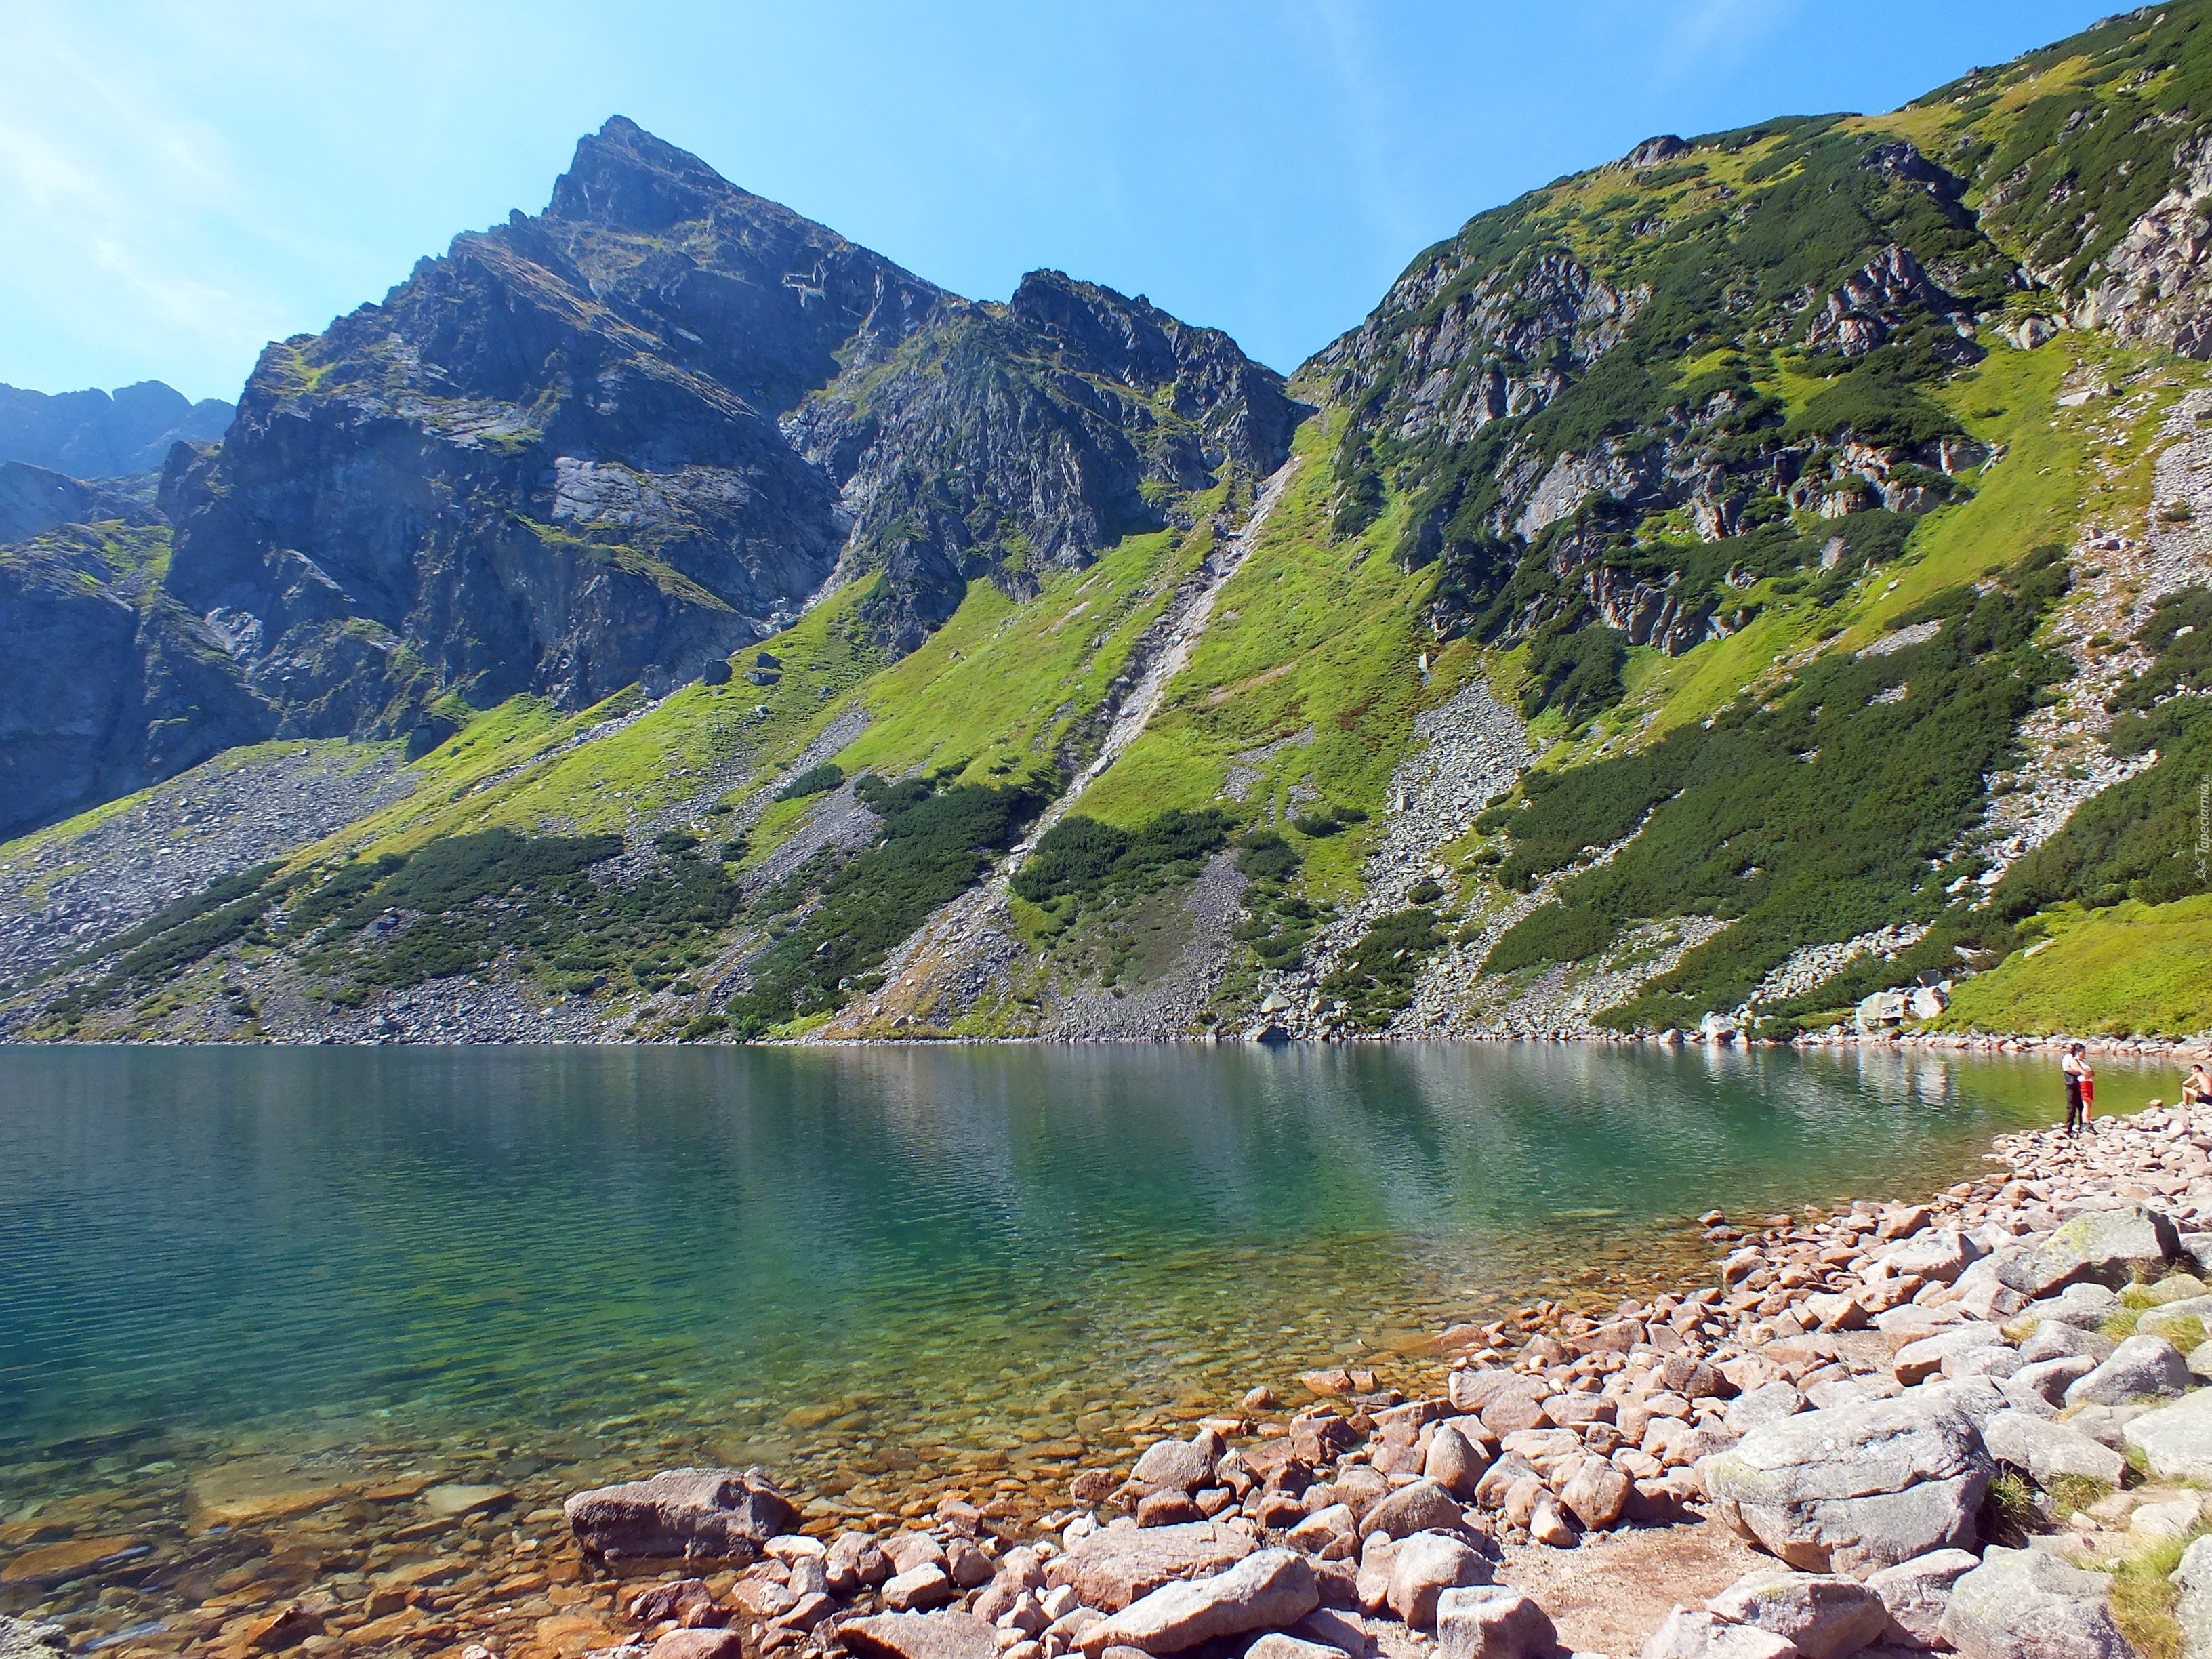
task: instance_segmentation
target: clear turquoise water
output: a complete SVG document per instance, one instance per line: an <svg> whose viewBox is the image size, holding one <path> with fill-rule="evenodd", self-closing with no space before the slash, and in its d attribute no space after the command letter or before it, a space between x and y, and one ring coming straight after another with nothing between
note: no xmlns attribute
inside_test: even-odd
<svg viewBox="0 0 2212 1659"><path fill-rule="evenodd" d="M1095 1455L1146 1409L1217 1404L1323 1361L1373 1362L1408 1379L1434 1369L1414 1337L1553 1291L1618 1293L1710 1259L1686 1218L1714 1204L1740 1214L1934 1188L1976 1172L1993 1133L2057 1117L2051 1069L2032 1062L1513 1045L1283 1048L1029 1046L841 1049L0 1049L0 1498L25 1496L103 1449L281 1444L287 1435L464 1433L578 1465L670 1455L760 1455L818 1480L860 1469L857 1503L876 1504L909 1468L956 1459L1057 1479L1035 1458ZM2104 1096L2118 1109L2172 1084L2106 1067Z"/></svg>

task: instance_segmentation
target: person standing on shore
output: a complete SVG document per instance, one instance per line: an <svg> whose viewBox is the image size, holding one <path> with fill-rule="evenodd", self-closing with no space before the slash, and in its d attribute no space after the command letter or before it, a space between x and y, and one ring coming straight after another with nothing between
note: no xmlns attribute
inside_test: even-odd
<svg viewBox="0 0 2212 1659"><path fill-rule="evenodd" d="M2078 1042L2071 1045L2062 1059L2061 1066L2064 1084L2067 1109L2065 1133L2069 1139L2074 1139L2085 1120L2084 1082L2090 1073L2085 1059L2086 1047Z"/></svg>

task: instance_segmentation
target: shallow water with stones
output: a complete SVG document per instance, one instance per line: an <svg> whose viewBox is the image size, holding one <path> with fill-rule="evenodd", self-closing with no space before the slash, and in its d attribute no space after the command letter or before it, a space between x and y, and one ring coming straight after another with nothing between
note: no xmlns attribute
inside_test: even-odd
<svg viewBox="0 0 2212 1659"><path fill-rule="evenodd" d="M924 1506L948 1489L1030 1516L1056 1502L1071 1474L1266 1382L1294 1404L1301 1370L1361 1364L1410 1390L1437 1382L1437 1333L1547 1296L1592 1304L1700 1276L1715 1254L1688 1218L1923 1192L1978 1172L1991 1134L2056 1117L2052 1067L1997 1057L1443 1043L1328 1047L1023 1045L831 1048L0 1049L0 1611L43 1611L115 1653L198 1650L243 1610L318 1591L337 1608L309 1650L439 1646L504 1618L525 1636L573 1602L531 1562L554 1559L558 1498L574 1486L685 1462L766 1463L823 1526ZM473 1570L390 1623L364 1622L371 1579L441 1552ZM2164 1072L2105 1065L2102 1105L2122 1110L2174 1086Z"/></svg>

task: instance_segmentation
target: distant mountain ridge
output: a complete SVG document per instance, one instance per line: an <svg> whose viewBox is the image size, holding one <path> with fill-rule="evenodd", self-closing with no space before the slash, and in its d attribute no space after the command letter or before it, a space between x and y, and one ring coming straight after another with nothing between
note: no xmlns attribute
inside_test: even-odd
<svg viewBox="0 0 2212 1659"><path fill-rule="evenodd" d="M161 381L148 380L106 392L96 388L52 395L0 384L0 461L21 462L85 479L116 477L158 471L176 441L211 442L220 439L235 415L235 405L213 398L193 402Z"/></svg>

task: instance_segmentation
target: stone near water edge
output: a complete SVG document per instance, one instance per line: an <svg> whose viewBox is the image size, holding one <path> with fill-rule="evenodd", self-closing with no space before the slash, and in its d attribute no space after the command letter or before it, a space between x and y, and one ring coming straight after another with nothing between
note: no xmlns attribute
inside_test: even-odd
<svg viewBox="0 0 2212 1659"><path fill-rule="evenodd" d="M2191 1393L2175 1403L2137 1415L2124 1425L2120 1431L2123 1443L2142 1452L2155 1475L2170 1480L2212 1480L2212 1389Z"/></svg>
<svg viewBox="0 0 2212 1659"><path fill-rule="evenodd" d="M2199 1539L2189 1546L2170 1578L2179 1590L2173 1614L2182 1633L2183 1659L2212 1659L2212 1539Z"/></svg>
<svg viewBox="0 0 2212 1659"><path fill-rule="evenodd" d="M1224 1526L1203 1522L1147 1529L1105 1529L1091 1535L1046 1565L1047 1584L1073 1589L1081 1604L1113 1614L1167 1583L1213 1574L1249 1554L1255 1548L1251 1540Z"/></svg>
<svg viewBox="0 0 2212 1659"><path fill-rule="evenodd" d="M1366 1510L1360 1522L1363 1534L1381 1533L1399 1540L1424 1530L1456 1528L1462 1522L1460 1506L1440 1484L1424 1479L1396 1490Z"/></svg>
<svg viewBox="0 0 2212 1659"><path fill-rule="evenodd" d="M2085 1476L2118 1486L2127 1467L2123 1455L2062 1423L2047 1420L2016 1410L2000 1413L1983 1425L1984 1443L1992 1457L2027 1471L2038 1484L2047 1487L2054 1479L2063 1475Z"/></svg>
<svg viewBox="0 0 2212 1659"><path fill-rule="evenodd" d="M686 1617L698 1608L718 1613L714 1595L702 1579L692 1577L655 1585L630 1598L626 1615L632 1623L646 1626L670 1620L694 1626L705 1623L721 1623L723 1619L703 1620Z"/></svg>
<svg viewBox="0 0 2212 1659"><path fill-rule="evenodd" d="M431 1516L440 1518L450 1518L507 1507L514 1500L511 1490L499 1486L447 1484L431 1486L421 1494L421 1501Z"/></svg>
<svg viewBox="0 0 2212 1659"><path fill-rule="evenodd" d="M1936 1645L1938 1627L1957 1578L1979 1566L1979 1559L1966 1550L1944 1548L1869 1574L1864 1583L1881 1600L1889 1618L1887 1640L1895 1644L1930 1650Z"/></svg>
<svg viewBox="0 0 2212 1659"><path fill-rule="evenodd" d="M1111 1469L1100 1468L1082 1471L1070 1481L1069 1491L1071 1498L1078 1503L1092 1504L1104 1501L1119 1484Z"/></svg>
<svg viewBox="0 0 2212 1659"><path fill-rule="evenodd" d="M994 1628L980 1620L958 1613L925 1614L891 1613L846 1622L835 1628L847 1650L862 1659L997 1659L1000 1646Z"/></svg>
<svg viewBox="0 0 2212 1659"><path fill-rule="evenodd" d="M1876 1258L1893 1278L1918 1278L1925 1281L1949 1285L1956 1281L1965 1270L1985 1253L1978 1243L1952 1228L1919 1234L1887 1248Z"/></svg>
<svg viewBox="0 0 2212 1659"><path fill-rule="evenodd" d="M147 1540L137 1535L117 1536L63 1540L20 1548L0 1566L0 1588L36 1587L76 1578L99 1565L144 1545Z"/></svg>
<svg viewBox="0 0 2212 1659"><path fill-rule="evenodd" d="M1438 1596L1449 1589L1491 1584L1495 1575L1492 1563L1461 1539L1441 1532L1419 1532L1401 1540L1393 1553L1383 1600L1387 1607L1411 1629L1424 1630L1435 1626Z"/></svg>
<svg viewBox="0 0 2212 1659"><path fill-rule="evenodd" d="M893 1575L893 1566L872 1535L854 1530L839 1534L830 1544L824 1557L825 1578L830 1591L842 1596L850 1596L860 1589L882 1583Z"/></svg>
<svg viewBox="0 0 2212 1659"><path fill-rule="evenodd" d="M1642 1648L1642 1659L1798 1659L1799 1650L1785 1638L1756 1627L1731 1624L1703 1609L1692 1610L1677 1606Z"/></svg>
<svg viewBox="0 0 2212 1659"><path fill-rule="evenodd" d="M1139 1527L1151 1528L1188 1523L1204 1519L1205 1516L1192 1498L1180 1489L1171 1488L1147 1493L1137 1502L1135 1515Z"/></svg>
<svg viewBox="0 0 2212 1659"><path fill-rule="evenodd" d="M684 1468L661 1472L649 1479L578 1492L567 1499L562 1510L580 1547L590 1555L722 1559L747 1564L770 1537L796 1529L799 1516L762 1470Z"/></svg>
<svg viewBox="0 0 2212 1659"><path fill-rule="evenodd" d="M885 1582L880 1591L884 1605L894 1612L921 1612L942 1606L956 1598L957 1592L951 1579L941 1566L925 1561Z"/></svg>
<svg viewBox="0 0 2212 1659"><path fill-rule="evenodd" d="M955 1586L963 1591L978 1588L991 1581L995 1572L994 1564L977 1544L967 1538L957 1538L946 1546L945 1571Z"/></svg>
<svg viewBox="0 0 2212 1659"><path fill-rule="evenodd" d="M1755 1627L1784 1638L1810 1659L1840 1659L1880 1640L1889 1626L1889 1613L1878 1595L1862 1583L1842 1576L1808 1574L1784 1569L1764 1569L1743 1576L1705 1604L1708 1611L1732 1624Z"/></svg>
<svg viewBox="0 0 2212 1659"><path fill-rule="evenodd" d="M883 1547L895 1575L906 1573L925 1565L944 1567L947 1560L946 1547L928 1532L909 1531L895 1534Z"/></svg>
<svg viewBox="0 0 2212 1659"><path fill-rule="evenodd" d="M1317 1553L1340 1539L1353 1536L1358 1523L1349 1505L1337 1502L1314 1511L1285 1534L1286 1543L1309 1553Z"/></svg>
<svg viewBox="0 0 2212 1659"><path fill-rule="evenodd" d="M1155 1492L1167 1487L1188 1495L1211 1481L1215 1458L1197 1443L1164 1440L1152 1443L1138 1459L1131 1478L1146 1484Z"/></svg>
<svg viewBox="0 0 2212 1659"><path fill-rule="evenodd" d="M2044 1552L1990 1547L1979 1565L1954 1583L1948 1606L1939 1626L1938 1638L1972 1659L2128 1659L2132 1652L2112 1622L2105 1603L2109 1578L2069 1565Z"/></svg>
<svg viewBox="0 0 2212 1659"><path fill-rule="evenodd" d="M1436 1615L1437 1659L1550 1659L1558 1648L1557 1631L1550 1618L1533 1598L1506 1585L1451 1589L1439 1595Z"/></svg>
<svg viewBox="0 0 2212 1659"><path fill-rule="evenodd" d="M1294 1551L1277 1548L1256 1551L1224 1571L1203 1578L1166 1584L1085 1631L1079 1641L1085 1654L1095 1659L1109 1645L1130 1645L1155 1656L1179 1652L1206 1641L1291 1625L1318 1607L1321 1597L1311 1565Z"/></svg>
<svg viewBox="0 0 2212 1659"><path fill-rule="evenodd" d="M2115 1289L2137 1280L2156 1278L2179 1254L2179 1237L2170 1217L2137 1204L2120 1209L2085 1212L2060 1224L2033 1249L2012 1258L1999 1271L2007 1286L2035 1298L2045 1298L2077 1283L2094 1283Z"/></svg>
<svg viewBox="0 0 2212 1659"><path fill-rule="evenodd" d="M2067 1406L2123 1404L2147 1396L2175 1396L2186 1392L2191 1380L2185 1358L2171 1343L2155 1336L2134 1336L2119 1343L2108 1359L2067 1387L2063 1399Z"/></svg>
<svg viewBox="0 0 2212 1659"><path fill-rule="evenodd" d="M1461 1431L1448 1421L1438 1425L1433 1431L1421 1471L1425 1478L1440 1486L1458 1502L1471 1501L1475 1487L1488 1467L1488 1460Z"/></svg>
<svg viewBox="0 0 2212 1659"><path fill-rule="evenodd" d="M1755 1430L1733 1449L1702 1461L1698 1471L1723 1522L1796 1568L1813 1572L1853 1572L1887 1566L1940 1547L1970 1547L1976 1541L1978 1510L1996 1469L1971 1419L1954 1403L1915 1400L1911 1395L1798 1415Z"/></svg>

